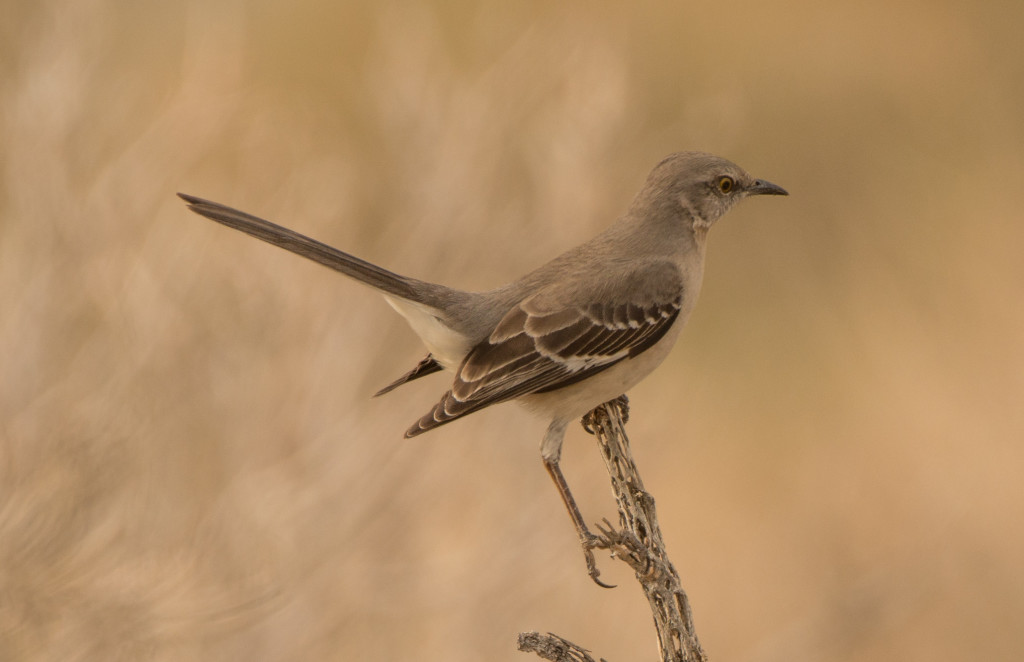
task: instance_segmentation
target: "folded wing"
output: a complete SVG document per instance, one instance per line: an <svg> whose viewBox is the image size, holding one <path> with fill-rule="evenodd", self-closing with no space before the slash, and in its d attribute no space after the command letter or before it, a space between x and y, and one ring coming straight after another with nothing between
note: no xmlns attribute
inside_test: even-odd
<svg viewBox="0 0 1024 662"><path fill-rule="evenodd" d="M457 372L454 385L434 408L407 431L406 436L411 437L487 406L529 394L550 392L578 382L645 351L657 343L674 323L680 311L682 296L681 285L675 277L670 288L659 282L659 296L651 297L651 288L645 288L645 300L633 295L636 289L623 287L619 295L574 306L552 306L544 291L525 300L508 312L489 337L471 350Z"/></svg>

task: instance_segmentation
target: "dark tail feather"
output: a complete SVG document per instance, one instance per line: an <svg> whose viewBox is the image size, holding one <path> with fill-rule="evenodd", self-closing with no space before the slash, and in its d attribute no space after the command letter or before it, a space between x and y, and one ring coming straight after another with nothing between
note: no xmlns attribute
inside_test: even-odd
<svg viewBox="0 0 1024 662"><path fill-rule="evenodd" d="M430 304L426 301L418 286L421 282L394 273L296 232L230 207L186 194L178 193L192 211L200 215L307 258L347 275L386 293L403 299Z"/></svg>
<svg viewBox="0 0 1024 662"><path fill-rule="evenodd" d="M434 373L444 368L435 360L430 353L425 358L420 361L414 368L377 392L373 397L379 397L410 381L417 379L426 375Z"/></svg>

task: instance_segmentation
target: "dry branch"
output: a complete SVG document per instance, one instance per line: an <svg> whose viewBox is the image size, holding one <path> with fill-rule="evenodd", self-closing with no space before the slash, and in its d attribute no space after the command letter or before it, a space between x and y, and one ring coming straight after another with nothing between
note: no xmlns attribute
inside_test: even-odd
<svg viewBox="0 0 1024 662"><path fill-rule="evenodd" d="M587 650L563 638L551 633L543 634L535 632L525 632L519 634L517 645L518 650L525 652L533 652L543 659L553 662L595 662Z"/></svg>
<svg viewBox="0 0 1024 662"><path fill-rule="evenodd" d="M707 658L699 643L694 627L688 599L681 585L679 577L666 552L655 510L654 498L645 490L630 449L623 422L628 416L627 402L624 397L600 406L584 418L584 427L595 435L607 467L619 512L619 530L615 529L607 520L598 528L599 548L607 549L633 569L651 607L663 662L706 662ZM585 650L555 635L540 635L536 633L524 633L520 635L519 649L534 652L545 659L559 661L592 661ZM547 647L524 647L523 640L543 642Z"/></svg>

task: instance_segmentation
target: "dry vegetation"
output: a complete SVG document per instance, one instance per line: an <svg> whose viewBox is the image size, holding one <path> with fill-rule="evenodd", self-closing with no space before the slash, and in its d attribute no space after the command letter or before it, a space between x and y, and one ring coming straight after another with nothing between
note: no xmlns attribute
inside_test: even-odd
<svg viewBox="0 0 1024 662"><path fill-rule="evenodd" d="M0 21L0 660L513 660L516 631L551 629L616 661L656 658L645 601L616 564L604 561L616 591L598 590L583 571L577 542L536 451L545 424L513 406L497 407L410 443L400 433L441 393L444 379L426 379L378 401L367 396L421 357L414 337L378 297L326 270L189 214L174 194L177 189L236 205L412 275L473 288L495 286L598 230L623 209L651 165L670 151L693 147L722 154L791 190L786 200L751 200L714 229L702 302L673 357L633 395L633 447L693 607L700 639L714 660L1012 660L1024 649L1024 342L1024 198L1024 4L1018 2L708 3L352 3L12 1ZM590 437L571 432L563 465L589 520L613 514L603 467Z"/></svg>

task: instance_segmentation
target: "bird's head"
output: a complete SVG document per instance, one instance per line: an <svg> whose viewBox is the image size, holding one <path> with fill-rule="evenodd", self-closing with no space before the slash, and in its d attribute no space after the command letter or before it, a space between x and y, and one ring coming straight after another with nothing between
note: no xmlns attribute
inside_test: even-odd
<svg viewBox="0 0 1024 662"><path fill-rule="evenodd" d="M765 180L755 178L735 164L723 158L700 152L680 152L667 157L652 170L633 207L645 216L656 215L681 216L693 225L694 230L704 231L742 199L754 195L789 195L783 188Z"/></svg>

